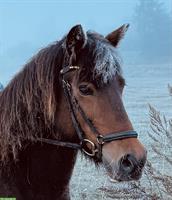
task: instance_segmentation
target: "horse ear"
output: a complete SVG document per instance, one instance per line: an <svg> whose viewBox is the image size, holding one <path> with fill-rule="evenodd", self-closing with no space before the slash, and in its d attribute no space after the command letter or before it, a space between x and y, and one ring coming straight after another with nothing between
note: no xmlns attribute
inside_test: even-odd
<svg viewBox="0 0 172 200"><path fill-rule="evenodd" d="M67 35L66 40L66 48L68 52L68 53L71 57L72 53L74 56L78 52L85 46L86 42L86 36L81 25L77 25L75 26L71 29Z"/></svg>
<svg viewBox="0 0 172 200"><path fill-rule="evenodd" d="M105 38L114 46L117 47L120 41L124 36L129 27L129 24L125 24L121 26L121 27L107 35Z"/></svg>

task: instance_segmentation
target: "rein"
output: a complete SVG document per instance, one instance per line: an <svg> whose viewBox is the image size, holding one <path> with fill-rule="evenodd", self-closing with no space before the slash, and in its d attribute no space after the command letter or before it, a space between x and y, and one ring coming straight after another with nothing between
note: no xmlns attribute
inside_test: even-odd
<svg viewBox="0 0 172 200"><path fill-rule="evenodd" d="M76 150L78 149L85 153L86 154L91 157L96 157L98 161L102 159L102 148L105 143L112 142L112 141L124 139L129 138L137 138L138 136L137 132L132 130L131 131L127 131L115 133L110 133L104 136L102 136L88 117L80 106L78 102L71 92L72 89L70 83L66 80L64 75L69 72L73 70L79 70L79 66L67 66L60 71L60 73L62 77L62 82L64 93L65 96L68 103L69 110L70 112L73 125L80 141L80 143L79 144L75 143L66 142L50 139L42 138L38 139L39 141L50 144L65 147L71 148ZM97 143L97 145L85 137L85 134L81 127L79 122L77 118L76 111L78 110L84 120L96 137Z"/></svg>

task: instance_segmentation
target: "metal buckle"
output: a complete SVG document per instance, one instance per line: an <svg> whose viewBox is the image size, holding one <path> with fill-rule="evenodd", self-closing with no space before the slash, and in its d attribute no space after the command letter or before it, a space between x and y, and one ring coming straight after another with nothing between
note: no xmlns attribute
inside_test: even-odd
<svg viewBox="0 0 172 200"><path fill-rule="evenodd" d="M78 66L70 66L69 69L74 69L79 70L81 68Z"/></svg>
<svg viewBox="0 0 172 200"><path fill-rule="evenodd" d="M94 157L95 155L98 151L98 149L97 149L95 144L91 141L87 139L83 139L81 142L81 150L87 155L91 157ZM85 146L83 145L87 145L88 143L91 147L91 149L88 148L90 147L86 147L90 150L89 151L83 147Z"/></svg>
<svg viewBox="0 0 172 200"><path fill-rule="evenodd" d="M60 70L60 74L64 74L69 72L69 71L74 69L75 70L79 70L81 68L78 66L68 66Z"/></svg>
<svg viewBox="0 0 172 200"><path fill-rule="evenodd" d="M105 142L104 141L104 137L102 135L98 135L97 138L97 142L99 145L103 145Z"/></svg>

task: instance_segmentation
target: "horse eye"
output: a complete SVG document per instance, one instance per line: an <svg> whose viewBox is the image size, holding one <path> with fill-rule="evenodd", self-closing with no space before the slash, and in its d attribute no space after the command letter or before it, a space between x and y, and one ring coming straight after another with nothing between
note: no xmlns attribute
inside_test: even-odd
<svg viewBox="0 0 172 200"><path fill-rule="evenodd" d="M79 88L80 93L83 95L93 95L93 90L89 87L86 85L80 85Z"/></svg>

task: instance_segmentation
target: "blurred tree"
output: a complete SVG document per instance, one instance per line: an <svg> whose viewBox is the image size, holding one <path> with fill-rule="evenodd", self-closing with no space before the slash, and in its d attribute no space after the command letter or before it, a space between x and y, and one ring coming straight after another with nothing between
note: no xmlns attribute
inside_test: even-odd
<svg viewBox="0 0 172 200"><path fill-rule="evenodd" d="M137 34L137 39L139 46L141 55L143 58L148 60L148 62L152 62L157 61L157 62L162 61L169 59L170 59L171 62L172 50L172 20L169 14L165 11L163 3L162 3L157 0L138 0L138 3L135 9L134 22L135 20L138 36Z"/></svg>
<svg viewBox="0 0 172 200"><path fill-rule="evenodd" d="M0 82L0 91L3 90L3 86Z"/></svg>

